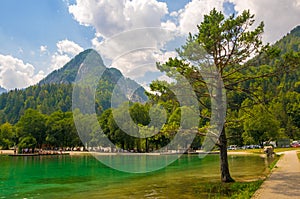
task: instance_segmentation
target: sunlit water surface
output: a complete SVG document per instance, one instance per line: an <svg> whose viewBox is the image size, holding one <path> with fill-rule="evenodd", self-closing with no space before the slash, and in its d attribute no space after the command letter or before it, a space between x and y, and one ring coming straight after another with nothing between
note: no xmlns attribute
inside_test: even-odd
<svg viewBox="0 0 300 199"><path fill-rule="evenodd" d="M154 172L141 174L125 173L110 168L102 164L92 156L30 157L16 157L0 156L0 198L41 198L45 199L62 198L68 199L87 198L201 198L201 193L197 192L197 184L219 181L219 159L218 155L209 155L204 158L199 158L198 155L184 155L179 159L167 167ZM264 177L267 172L269 162L264 158L254 155L237 155L228 157L232 176L237 180L249 181L258 179Z"/></svg>

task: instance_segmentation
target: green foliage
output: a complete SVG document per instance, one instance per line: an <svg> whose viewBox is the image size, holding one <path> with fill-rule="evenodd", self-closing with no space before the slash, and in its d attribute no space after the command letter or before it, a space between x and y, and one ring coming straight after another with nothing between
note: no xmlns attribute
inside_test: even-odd
<svg viewBox="0 0 300 199"><path fill-rule="evenodd" d="M46 134L45 135L46 129L46 116L39 112L39 111L31 109L27 109L24 114L20 119L17 124L17 129L19 138L22 139L25 137L32 136L36 141L38 145L38 147L41 147L44 142Z"/></svg>
<svg viewBox="0 0 300 199"><path fill-rule="evenodd" d="M15 132L14 128L11 124L7 123L5 123L0 126L0 146L2 146L2 149L9 149L12 145L13 147L14 141L14 136Z"/></svg>
<svg viewBox="0 0 300 199"><path fill-rule="evenodd" d="M53 147L64 147L66 146L73 147L81 145L80 141L79 141L77 133L73 119L73 115L72 112L66 112L58 111L51 114L46 122L47 129L46 132L46 137L45 139L46 143Z"/></svg>
<svg viewBox="0 0 300 199"><path fill-rule="evenodd" d="M53 84L41 85L43 86L38 85L32 86L24 90L14 90L4 94L0 95L0 113L2 112L4 115L1 122L8 122L13 124L17 123L26 110L31 108L39 111L44 114L50 114L58 110L67 111L71 110L71 106L72 102L71 100L72 92L72 86L69 84L59 84L61 85Z"/></svg>
<svg viewBox="0 0 300 199"><path fill-rule="evenodd" d="M254 105L251 109L243 112L247 112L247 115L245 115L244 124L244 133L243 135L246 142L245 144L253 144L258 143L262 145L263 140L264 141L269 141L274 140L278 137L280 126L280 124L278 120L269 111L258 105Z"/></svg>
<svg viewBox="0 0 300 199"><path fill-rule="evenodd" d="M262 42L260 37L263 32L264 24L262 23L252 31L248 29L254 24L254 15L251 15L249 10L247 11L243 11L241 15L235 17L234 15L230 16L231 17L225 19L224 14L213 9L210 14L204 16L204 20L198 27L199 32L196 36L198 43L203 46L207 53L213 57L219 59L215 61L217 68L221 69L225 67L233 67L234 64L237 64L248 58L252 53L258 53L262 46Z"/></svg>
<svg viewBox="0 0 300 199"><path fill-rule="evenodd" d="M150 103L144 104L136 103L130 104L129 109L126 103L115 109L109 109L103 112L103 114L99 117L99 121L101 128L108 138L117 146L123 149L128 150L134 150L140 152L149 152L158 149L167 145L172 138L178 130L179 125L175 125L177 127L174 127L174 122L170 118L181 113L177 111L172 113L173 116L169 117L164 109L163 105L153 105ZM124 132L130 132L131 136ZM194 144L195 148L200 145Z"/></svg>
<svg viewBox="0 0 300 199"><path fill-rule="evenodd" d="M29 135L28 136L22 137L19 144L18 145L18 151L21 152L22 152L22 149L33 149L37 146L37 142L35 138L33 136Z"/></svg>

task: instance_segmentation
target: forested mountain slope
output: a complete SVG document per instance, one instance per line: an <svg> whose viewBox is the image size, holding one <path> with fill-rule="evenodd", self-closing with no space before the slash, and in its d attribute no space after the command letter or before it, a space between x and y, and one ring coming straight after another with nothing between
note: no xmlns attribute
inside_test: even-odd
<svg viewBox="0 0 300 199"><path fill-rule="evenodd" d="M232 121L241 121L231 124L228 130L229 144L249 144L258 143L259 141L276 140L281 138L300 139L300 65L300 25L288 34L271 46L273 54L269 56L261 55L250 60L247 64L251 65L250 69L242 72L251 76L274 73L273 75L248 81L243 83L244 92L232 94L228 97L228 102L236 105L236 109L228 111ZM254 95L250 97L246 94L248 90L254 91Z"/></svg>
<svg viewBox="0 0 300 199"><path fill-rule="evenodd" d="M128 90L139 87L132 96L128 96L123 93L123 98L126 98L136 102L144 102L148 99L145 94L145 90L132 80L124 77L118 69L112 68L106 68L100 55L94 50L88 49L76 56L62 68L53 72L50 74L36 85L20 90L16 89L0 95L0 123L8 122L13 124L16 123L23 114L25 110L30 108L38 110L44 114L50 114L56 111L60 110L64 112L71 111L72 101L72 84L77 76L78 70L82 63L89 64L95 67L103 67L105 70L101 78L100 78L96 94L96 102L95 107L98 114L110 107L111 103L110 100L113 90L120 79L123 79L124 87ZM87 56L89 56L89 61L85 62Z"/></svg>

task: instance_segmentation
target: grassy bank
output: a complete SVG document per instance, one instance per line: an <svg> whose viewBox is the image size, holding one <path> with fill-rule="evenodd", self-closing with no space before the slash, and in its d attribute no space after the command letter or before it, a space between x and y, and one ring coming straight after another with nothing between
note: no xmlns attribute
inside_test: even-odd
<svg viewBox="0 0 300 199"><path fill-rule="evenodd" d="M274 160L269 166L270 171L274 168L275 168L278 161L282 155L276 155L276 156Z"/></svg>
<svg viewBox="0 0 300 199"><path fill-rule="evenodd" d="M249 182L241 182L225 183L217 182L201 183L197 184L194 190L194 194L199 198L230 199L241 199L239 198L246 199L250 199L253 195L260 187L265 179L260 179L262 180L258 180ZM277 155L274 160L269 166L269 171L267 175L269 175L275 166L278 161L281 155ZM298 156L300 159L300 155L298 152Z"/></svg>
<svg viewBox="0 0 300 199"><path fill-rule="evenodd" d="M226 183L214 182L202 184L198 184L196 193L194 194L199 196L199 198L221 199L250 199L258 189L259 189L262 184L264 180L264 179L259 180L250 182L242 182ZM270 173L277 163L281 156L277 155L274 160L269 166L269 169L268 176ZM298 156L300 160L300 153L298 153ZM257 150L256 153L260 153ZM202 194L205 193L207 194Z"/></svg>
<svg viewBox="0 0 300 199"><path fill-rule="evenodd" d="M287 151L290 151L299 150L299 148L294 148L290 147L292 148L275 148L274 151L276 153Z"/></svg>
<svg viewBox="0 0 300 199"><path fill-rule="evenodd" d="M240 149L238 150L230 150L228 151L233 153L236 152L244 152L256 154L262 154L264 153L263 149ZM299 150L299 148L294 148L290 147L292 148L276 148L275 147L274 152L277 153L288 151Z"/></svg>
<svg viewBox="0 0 300 199"><path fill-rule="evenodd" d="M250 198L261 185L263 182L263 180L257 180L259 181L247 182L243 182L225 183L221 183L217 182L213 183L208 183L204 184L202 183L198 185L196 190L195 191L194 195L199 197L200 198L206 198L213 199L218 198L225 199L229 198L236 199L242 199L240 198L246 199Z"/></svg>

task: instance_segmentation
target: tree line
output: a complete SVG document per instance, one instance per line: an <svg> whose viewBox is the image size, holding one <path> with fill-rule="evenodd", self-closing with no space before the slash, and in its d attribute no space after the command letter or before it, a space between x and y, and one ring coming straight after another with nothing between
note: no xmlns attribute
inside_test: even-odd
<svg viewBox="0 0 300 199"><path fill-rule="evenodd" d="M0 126L0 146L5 149L16 147L20 150L26 148L62 149L78 147L84 147L87 149L102 147L111 147L118 148L129 151L140 152L148 152L160 149L162 147L167 145L176 133L180 126L180 118L181 116L179 107L174 107L169 101L160 105L170 108L165 118L159 119L155 122L153 126L149 126L151 119L149 115L149 111L152 107L152 111L154 115L163 115L162 107L153 106L149 103L144 104L138 103L130 103L129 113L132 119L139 127L139 132L142 138L129 136L123 129L127 127L125 122L121 127L116 123L115 118L122 118L122 115L128 111L125 105L115 109L106 109L101 115L97 117L99 123L92 123L90 117L94 117L91 115L81 118L86 125L88 133L87 138L83 139L87 142L82 143L75 126L72 112L56 111L49 115L44 114L37 110L31 109L27 109L16 124L13 125L7 122ZM109 138L114 145L112 146L101 142L101 135L99 132L99 126L107 138ZM197 136L191 147L197 150L201 145L201 137ZM167 122L164 126L163 124L166 118Z"/></svg>
<svg viewBox="0 0 300 199"><path fill-rule="evenodd" d="M40 111L36 110L30 108L26 110L24 114L21 116L19 121L14 125L7 122L0 126L0 144L2 147L2 149L8 149L13 147L17 147L20 151L25 148L30 149L38 148L51 149L55 149L69 147L77 147L82 145L78 136L73 120L72 112L68 112L56 111L49 115L42 114Z"/></svg>

